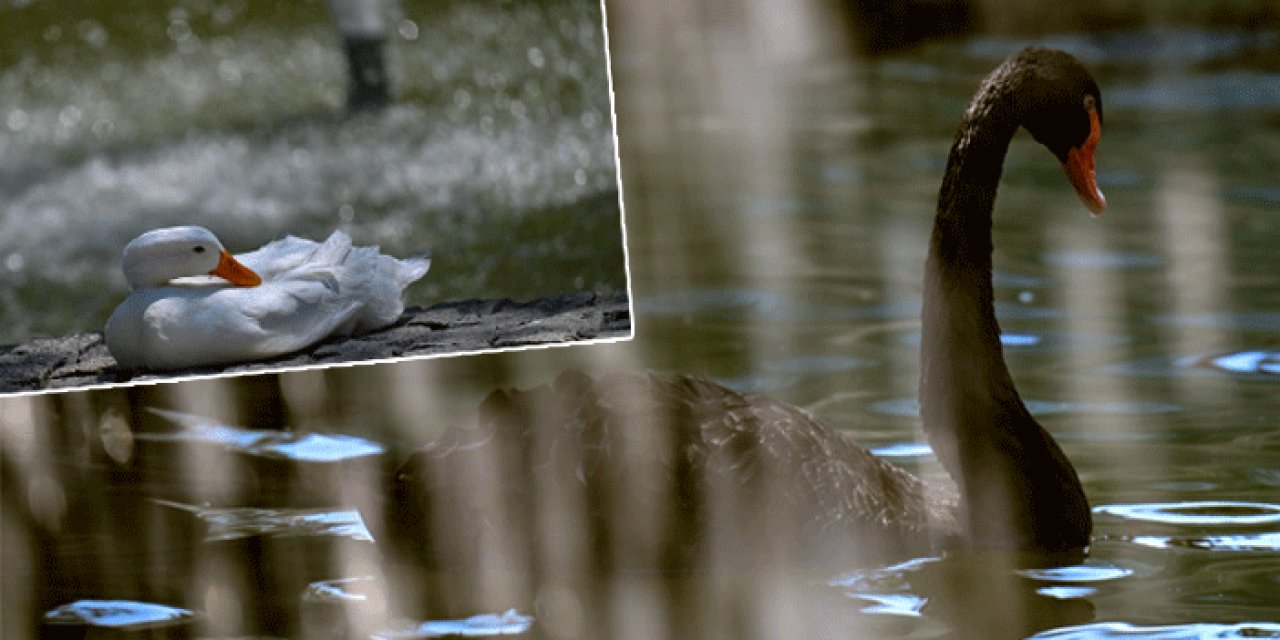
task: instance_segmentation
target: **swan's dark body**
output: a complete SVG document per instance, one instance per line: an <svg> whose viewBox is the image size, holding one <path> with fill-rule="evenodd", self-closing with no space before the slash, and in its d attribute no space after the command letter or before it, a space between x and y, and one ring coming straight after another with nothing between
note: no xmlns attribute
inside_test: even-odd
<svg viewBox="0 0 1280 640"><path fill-rule="evenodd" d="M933 548L956 529L950 495L935 496L914 476L879 459L810 413L768 396L743 395L698 377L662 374L611 374L592 379L579 372L566 372L550 384L530 389L495 391L481 404L479 429L454 429L413 455L398 472L389 510L387 545L397 564L431 569L405 583L427 585L436 604L480 567L499 567L502 574L686 573L730 566L736 571L763 566L861 566ZM568 565L548 550L570 544Z"/></svg>
<svg viewBox="0 0 1280 640"><path fill-rule="evenodd" d="M439 535L441 525L484 528L485 523L458 520L460 503L441 497L489 474L504 488L502 503L522 514L516 520L538 530L536 509L559 490L577 493L597 551L637 538L636 528L653 528L650 543L662 564L684 564L702 541L714 537L720 546L749 545L748 557L761 552L760 544L850 549L869 557L935 546L945 541L1039 552L1079 551L1088 545L1092 519L1075 470L1048 433L1033 420L1019 397L1002 356L991 286L991 214L1005 152L1017 128L1024 125L1066 165L1086 167L1088 176L1072 175L1078 191L1096 211L1102 207L1092 176L1092 149L1101 117L1101 101L1090 75L1066 53L1030 48L1012 56L986 79L971 104L949 156L926 266L923 315L921 406L928 441L958 486L959 503L931 491L916 477L879 459L809 412L766 396L743 395L706 380L670 375L612 375L594 381L579 373L563 374L551 387L493 393L481 408L481 430L455 433L418 452L399 473L394 495L400 524L410 538L419 530L415 554L455 557L462 550ZM1077 156L1087 146L1087 164Z"/></svg>

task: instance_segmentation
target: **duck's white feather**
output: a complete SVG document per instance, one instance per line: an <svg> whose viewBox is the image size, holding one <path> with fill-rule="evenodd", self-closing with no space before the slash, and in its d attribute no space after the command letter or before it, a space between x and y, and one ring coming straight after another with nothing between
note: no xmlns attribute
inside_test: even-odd
<svg viewBox="0 0 1280 640"><path fill-rule="evenodd" d="M377 247L353 247L347 234L337 230L322 244L291 236L235 258L263 278L258 287L233 287L220 278L204 276L177 278L165 286L137 288L113 313L106 328L106 344L121 366L128 368L176 369L269 358L306 348L330 337L367 332L392 324L403 312L402 290L425 274L431 264L428 258L397 259L380 253Z"/></svg>

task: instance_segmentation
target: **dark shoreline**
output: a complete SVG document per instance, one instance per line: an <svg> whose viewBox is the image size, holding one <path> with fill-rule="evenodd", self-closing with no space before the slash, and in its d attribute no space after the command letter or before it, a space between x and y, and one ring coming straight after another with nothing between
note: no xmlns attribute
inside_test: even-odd
<svg viewBox="0 0 1280 640"><path fill-rule="evenodd" d="M425 309L411 306L393 326L366 334L327 341L303 351L273 359L231 365L160 372L131 372L117 368L98 331L57 338L39 338L17 345L0 346L0 394L74 388L95 385L161 381L185 376L242 373L329 364L348 364L389 358L468 353L491 349L559 344L587 340L624 338L631 334L631 314L625 294L607 299L591 292L574 292L517 303L508 299L444 302Z"/></svg>

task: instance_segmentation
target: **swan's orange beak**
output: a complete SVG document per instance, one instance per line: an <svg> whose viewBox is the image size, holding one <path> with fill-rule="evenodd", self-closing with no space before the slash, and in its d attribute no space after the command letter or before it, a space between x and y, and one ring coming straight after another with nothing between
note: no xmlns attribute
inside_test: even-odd
<svg viewBox="0 0 1280 640"><path fill-rule="evenodd" d="M249 287L254 287L261 284L261 277L250 269L234 259L230 253L222 250L218 266L208 273L212 275L219 276L238 286Z"/></svg>
<svg viewBox="0 0 1280 640"><path fill-rule="evenodd" d="M1102 214L1106 207L1106 201L1096 182L1095 152L1100 136L1100 125L1098 113L1090 110L1091 131L1088 138L1081 146L1070 149L1067 154L1067 160L1062 166L1078 195L1094 216Z"/></svg>

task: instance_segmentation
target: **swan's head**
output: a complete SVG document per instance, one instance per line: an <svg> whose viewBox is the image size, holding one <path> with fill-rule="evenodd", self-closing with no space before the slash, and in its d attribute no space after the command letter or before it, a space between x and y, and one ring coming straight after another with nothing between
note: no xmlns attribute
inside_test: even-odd
<svg viewBox="0 0 1280 640"><path fill-rule="evenodd" d="M156 229L142 234L126 245L122 260L123 271L132 288L159 286L179 277L203 275L217 275L236 285L250 287L260 285L261 279L257 274L234 259L210 231L197 225Z"/></svg>
<svg viewBox="0 0 1280 640"><path fill-rule="evenodd" d="M1095 216L1100 214L1106 209L1106 201L1096 182L1095 152L1100 136L1103 119L1103 103L1097 83L1079 61L1065 52L1040 48L1027 48L1010 58L1004 65L1022 79L1017 94L1021 106L1023 126L1057 157L1080 198Z"/></svg>

